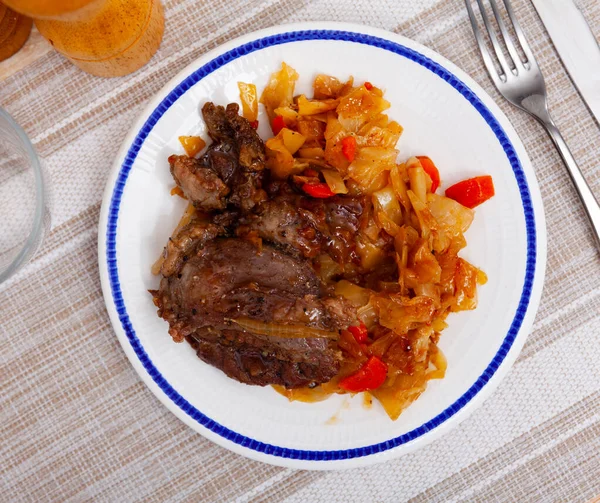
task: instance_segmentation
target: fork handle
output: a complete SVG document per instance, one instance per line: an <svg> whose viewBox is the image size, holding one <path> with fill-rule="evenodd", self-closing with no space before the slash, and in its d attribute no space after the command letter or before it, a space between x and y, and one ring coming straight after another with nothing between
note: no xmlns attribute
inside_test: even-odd
<svg viewBox="0 0 600 503"><path fill-rule="evenodd" d="M542 119L538 118L547 131L561 156L567 168L569 175L582 202L592 227L598 247L600 248L600 205L586 181L577 163L560 132L549 115Z"/></svg>

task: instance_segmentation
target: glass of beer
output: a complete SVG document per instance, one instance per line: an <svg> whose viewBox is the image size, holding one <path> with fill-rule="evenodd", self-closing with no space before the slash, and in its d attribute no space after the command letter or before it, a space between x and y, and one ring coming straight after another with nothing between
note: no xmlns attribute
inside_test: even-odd
<svg viewBox="0 0 600 503"><path fill-rule="evenodd" d="M32 26L32 20L24 15L16 12L0 2L0 61L7 59L17 52L24 44L29 36Z"/></svg>
<svg viewBox="0 0 600 503"><path fill-rule="evenodd" d="M18 11L33 18L39 31L54 48L83 70L94 75L106 77L122 76L135 71L147 63L160 46L164 29L164 12L160 0L6 0L6 4Z"/></svg>

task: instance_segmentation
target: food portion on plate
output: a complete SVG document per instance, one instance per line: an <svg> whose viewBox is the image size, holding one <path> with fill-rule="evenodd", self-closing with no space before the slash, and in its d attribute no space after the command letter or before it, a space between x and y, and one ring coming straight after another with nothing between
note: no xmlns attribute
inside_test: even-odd
<svg viewBox="0 0 600 503"><path fill-rule="evenodd" d="M463 235L474 218L473 208L493 196L493 183L489 175L466 180L446 189L446 196L437 193L441 175L432 160L422 155L398 164L397 143L403 128L383 113L390 106L381 90L368 82L358 85L320 74L313 81L313 98L294 94L298 73L284 63L280 71L274 73L259 99L255 85L239 83L243 115L238 104L218 105L206 102L201 109L211 143L195 137L180 138L187 155L171 155L168 162L177 187L171 192L187 199L190 203L152 271L161 277L159 289L151 291L159 315L169 323L169 333L175 342L187 340L202 360L240 382L253 385L271 385L292 400L317 401L335 393L369 392L378 399L393 420L425 390L428 380L444 377L446 362L437 344L449 313L477 307L476 285L486 283L485 274L458 255L467 244ZM264 107L274 136L264 142L257 134L259 101Z"/></svg>

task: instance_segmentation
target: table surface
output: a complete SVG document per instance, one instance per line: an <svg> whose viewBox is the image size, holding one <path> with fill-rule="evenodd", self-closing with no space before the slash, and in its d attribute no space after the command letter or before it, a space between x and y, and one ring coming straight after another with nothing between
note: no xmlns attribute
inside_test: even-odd
<svg viewBox="0 0 600 503"><path fill-rule="evenodd" d="M100 79L81 72L53 50L35 31L22 51L0 65L0 103L28 132L48 168L53 190L52 231L38 255L22 272L0 287L0 428L1 436L0 499L14 501L286 501L290 502L413 501L590 501L600 496L600 261L582 209L561 162L546 134L534 121L502 100L483 70L462 0L241 0L237 2L200 2L193 0L167 0L165 38L158 54L141 71L121 79ZM543 297L534 328L511 372L485 404L455 430L420 451L378 466L335 473L310 472L279 468L246 459L208 442L175 418L146 388L128 362L111 327L101 294L97 262L97 225L102 192L116 152L130 126L149 98L182 68L208 50L236 36L271 25L314 20L346 21L371 25L405 35L441 53L475 78L501 106L520 134L535 167L545 204L548 230L548 263ZM546 78L552 112L595 193L600 197L600 130L571 83L529 0L513 0L513 5ZM600 38L600 1L578 1L595 34Z"/></svg>

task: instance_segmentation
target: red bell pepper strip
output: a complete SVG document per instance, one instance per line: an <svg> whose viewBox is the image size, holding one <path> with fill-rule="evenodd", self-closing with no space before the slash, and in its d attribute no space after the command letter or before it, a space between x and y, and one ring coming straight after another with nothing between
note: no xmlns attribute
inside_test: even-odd
<svg viewBox="0 0 600 503"><path fill-rule="evenodd" d="M351 326L347 328L352 334L358 343L363 343L367 341L368 331L366 325L362 322L357 326Z"/></svg>
<svg viewBox="0 0 600 503"><path fill-rule="evenodd" d="M431 178L432 182L431 191L432 193L436 191L440 184L440 175L438 169L430 158L426 156L417 156L425 173Z"/></svg>
<svg viewBox="0 0 600 503"><path fill-rule="evenodd" d="M302 190L307 194L312 197L321 199L331 197L335 195L326 183L310 184L306 183L302 185Z"/></svg>
<svg viewBox="0 0 600 503"><path fill-rule="evenodd" d="M353 136L349 136L344 138L341 142L342 148L342 153L347 160L351 162L354 160L356 153L356 140Z"/></svg>
<svg viewBox="0 0 600 503"><path fill-rule="evenodd" d="M492 177L488 175L471 178L457 183L446 189L445 195L450 198L469 208L473 208L481 204L491 198L495 193Z"/></svg>
<svg viewBox="0 0 600 503"><path fill-rule="evenodd" d="M364 83L365 88L370 91L374 86L373 85L373 84L367 81L367 82Z"/></svg>
<svg viewBox="0 0 600 503"><path fill-rule="evenodd" d="M251 121L250 124L252 128L257 129L259 125L259 124L258 120L254 120L256 121Z"/></svg>
<svg viewBox="0 0 600 503"><path fill-rule="evenodd" d="M277 117L276 115L272 122L272 130L274 134L275 135L280 134L279 133L282 129L286 127L285 121L284 121L283 117L278 115Z"/></svg>
<svg viewBox="0 0 600 503"><path fill-rule="evenodd" d="M345 390L354 393L375 389L379 387L385 382L387 375L387 365L375 356L371 356L361 369L351 375L346 377L340 381L339 386Z"/></svg>

